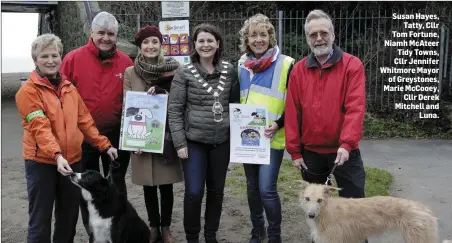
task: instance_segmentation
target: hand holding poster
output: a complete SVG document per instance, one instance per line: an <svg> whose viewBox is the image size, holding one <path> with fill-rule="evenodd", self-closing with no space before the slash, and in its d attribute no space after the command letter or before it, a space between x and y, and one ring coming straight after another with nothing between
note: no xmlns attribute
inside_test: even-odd
<svg viewBox="0 0 452 243"><path fill-rule="evenodd" d="M266 105L235 104L230 104L230 117L231 147L230 162L235 163L258 164L270 164L270 138L264 137L264 132L265 128L268 124L268 111Z"/></svg>
<svg viewBox="0 0 452 243"><path fill-rule="evenodd" d="M120 137L120 144L119 146L121 150L136 151L139 149L144 152L163 153L165 129L166 123L167 105L168 95L164 94L150 95L145 92L126 91L125 95L123 108L121 132Z"/></svg>

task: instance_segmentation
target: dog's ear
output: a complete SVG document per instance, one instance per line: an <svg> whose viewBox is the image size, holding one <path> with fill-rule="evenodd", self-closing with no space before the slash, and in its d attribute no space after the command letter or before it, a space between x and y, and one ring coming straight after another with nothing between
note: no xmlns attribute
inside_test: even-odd
<svg viewBox="0 0 452 243"><path fill-rule="evenodd" d="M338 188L330 186L324 186L325 194L330 195L330 196L333 195L334 192L342 190L342 188Z"/></svg>
<svg viewBox="0 0 452 243"><path fill-rule="evenodd" d="M129 117L137 114L139 110L139 108L132 107L128 107L130 108L127 108L126 113L126 117Z"/></svg>
<svg viewBox="0 0 452 243"><path fill-rule="evenodd" d="M295 182L297 182L299 184L300 188L300 190L302 190L306 189L307 185L308 187L310 183L303 180L295 180Z"/></svg>
<svg viewBox="0 0 452 243"><path fill-rule="evenodd" d="M153 114L151 110L149 109L145 109L147 110L147 114L145 116L149 118L150 119L154 118L153 117Z"/></svg>

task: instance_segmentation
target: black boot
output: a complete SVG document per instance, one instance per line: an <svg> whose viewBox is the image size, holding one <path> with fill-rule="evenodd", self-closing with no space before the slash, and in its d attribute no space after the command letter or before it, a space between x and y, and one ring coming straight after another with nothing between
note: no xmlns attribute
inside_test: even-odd
<svg viewBox="0 0 452 243"><path fill-rule="evenodd" d="M262 243L266 237L266 231L265 227L260 227L262 228L253 228L251 232L251 238L249 243Z"/></svg>
<svg viewBox="0 0 452 243"><path fill-rule="evenodd" d="M268 243L281 243L282 242L280 237L278 236L277 238L273 238L268 240Z"/></svg>
<svg viewBox="0 0 452 243"><path fill-rule="evenodd" d="M205 232L204 236L205 240L206 243L218 243L217 239L216 238L216 232Z"/></svg>

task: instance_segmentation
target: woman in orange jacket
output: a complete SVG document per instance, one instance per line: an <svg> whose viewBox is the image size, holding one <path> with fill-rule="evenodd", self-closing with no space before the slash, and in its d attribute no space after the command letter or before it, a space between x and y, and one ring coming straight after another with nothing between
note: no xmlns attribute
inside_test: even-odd
<svg viewBox="0 0 452 243"><path fill-rule="evenodd" d="M100 135L90 114L75 87L59 72L63 47L60 39L52 34L44 34L36 38L32 44L32 57L37 68L31 73L29 78L19 90L16 95L16 104L21 116L24 130L23 139L23 157L25 161L25 168L29 205L29 222L27 243L46 242L51 242L51 225L53 206L55 201L55 226L53 238L53 242L73 242L78 218L80 189L73 185L66 176L74 172L80 172L82 168L80 163L82 151L81 146L84 139L101 151L105 152L114 160L117 156L117 152L106 137Z"/></svg>

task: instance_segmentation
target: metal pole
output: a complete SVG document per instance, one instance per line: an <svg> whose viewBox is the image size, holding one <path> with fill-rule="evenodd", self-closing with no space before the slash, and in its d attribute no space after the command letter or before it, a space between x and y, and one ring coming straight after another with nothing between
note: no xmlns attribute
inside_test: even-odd
<svg viewBox="0 0 452 243"><path fill-rule="evenodd" d="M137 23L136 21L137 27L137 32L140 30L141 26L141 18L140 14L137 14Z"/></svg>
<svg viewBox="0 0 452 243"><path fill-rule="evenodd" d="M283 47L283 11L279 11L279 15L278 30L278 43L281 55L282 54L283 54L282 52L284 48Z"/></svg>

